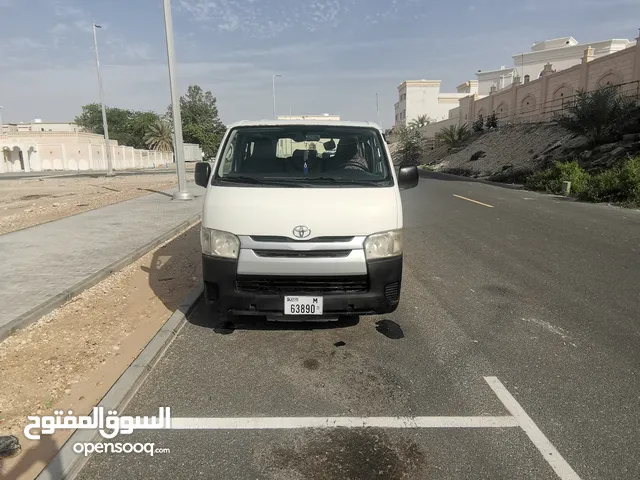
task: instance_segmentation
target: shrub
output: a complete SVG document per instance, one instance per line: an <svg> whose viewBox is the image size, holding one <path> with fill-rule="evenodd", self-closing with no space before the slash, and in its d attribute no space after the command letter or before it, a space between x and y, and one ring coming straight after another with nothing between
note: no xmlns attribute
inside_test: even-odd
<svg viewBox="0 0 640 480"><path fill-rule="evenodd" d="M480 114L477 120L473 122L472 127L474 132L482 132L484 129L484 119L482 114Z"/></svg>
<svg viewBox="0 0 640 480"><path fill-rule="evenodd" d="M584 189L579 196L582 199L595 202L605 202L618 203L631 206L640 206L640 156L638 157L626 160L622 166L613 168L592 176L587 181Z"/></svg>
<svg viewBox="0 0 640 480"><path fill-rule="evenodd" d="M554 166L534 173L526 179L526 186L534 190L539 190L557 194L561 192L562 182L567 181L571 182L571 191L574 193L580 193L585 189L589 174L580 167L576 161L570 162L555 162Z"/></svg>
<svg viewBox="0 0 640 480"><path fill-rule="evenodd" d="M497 114L494 112L486 118L486 128L489 129L494 129L498 127Z"/></svg>
<svg viewBox="0 0 640 480"><path fill-rule="evenodd" d="M394 156L394 163L406 165L417 165L423 153L424 149L423 140L419 130L402 126L397 132L398 138L398 144Z"/></svg>
<svg viewBox="0 0 640 480"><path fill-rule="evenodd" d="M449 148L453 148L461 145L471 137L471 133L468 129L467 123L460 126L452 125L444 128L436 134L436 139L446 144Z"/></svg>
<svg viewBox="0 0 640 480"><path fill-rule="evenodd" d="M589 201L596 202L616 202L620 197L620 189L619 173L618 169L613 168L592 176L587 180L584 191L580 193L579 198Z"/></svg>
<svg viewBox="0 0 640 480"><path fill-rule="evenodd" d="M637 107L635 102L620 94L618 87L606 85L590 92L580 91L564 110L568 113L555 116L558 124L571 132L583 135L594 145L619 138L629 123Z"/></svg>

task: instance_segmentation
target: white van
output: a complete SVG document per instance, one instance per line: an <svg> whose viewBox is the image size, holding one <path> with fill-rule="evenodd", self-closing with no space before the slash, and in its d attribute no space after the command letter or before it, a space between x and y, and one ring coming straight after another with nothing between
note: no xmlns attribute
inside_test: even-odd
<svg viewBox="0 0 640 480"><path fill-rule="evenodd" d="M228 126L215 161L196 163L195 182L206 189L201 228L203 275L206 303L218 314L257 315L280 321L335 319L343 315L387 314L397 309L400 296L403 254L403 219L400 189L416 187L419 175L416 166L402 166L396 175L387 144L379 126L367 122L281 121L239 122Z"/></svg>

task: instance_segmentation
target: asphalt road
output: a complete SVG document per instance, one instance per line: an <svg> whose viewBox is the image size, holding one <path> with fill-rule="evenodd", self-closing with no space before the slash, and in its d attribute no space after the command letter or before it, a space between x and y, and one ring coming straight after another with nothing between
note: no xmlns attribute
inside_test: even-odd
<svg viewBox="0 0 640 480"><path fill-rule="evenodd" d="M640 479L640 212L574 202L560 198L433 175L422 179L418 187L403 193L406 231L405 264L401 305L394 314L331 325L287 325L242 322L233 330L210 329L205 307L201 304L126 410L129 415L155 415L159 406L171 406L173 418L264 417L507 416L511 414L483 377L497 377L567 464L555 472L549 463L522 428L387 428L172 430L136 432L117 441L151 442L172 452L154 455L93 454L78 478L363 479L571 478L571 468L582 479Z"/></svg>

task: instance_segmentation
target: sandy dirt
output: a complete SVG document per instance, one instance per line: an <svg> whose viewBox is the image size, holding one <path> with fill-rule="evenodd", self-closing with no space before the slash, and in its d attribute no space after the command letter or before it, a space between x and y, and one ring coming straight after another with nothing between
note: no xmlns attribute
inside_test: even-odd
<svg viewBox="0 0 640 480"><path fill-rule="evenodd" d="M0 181L0 235L90 210L148 194L152 192L165 190L177 184L176 172L171 173L108 177L100 175L93 177L47 177L4 180Z"/></svg>
<svg viewBox="0 0 640 480"><path fill-rule="evenodd" d="M57 409L70 410L79 415L88 414L131 363L189 293L201 280L199 223L167 243L89 289L35 323L17 332L0 344L0 435L16 435L22 446L22 454L0 462L0 478L34 479L73 432L64 430L36 441L27 440L23 433L29 415L50 415Z"/></svg>

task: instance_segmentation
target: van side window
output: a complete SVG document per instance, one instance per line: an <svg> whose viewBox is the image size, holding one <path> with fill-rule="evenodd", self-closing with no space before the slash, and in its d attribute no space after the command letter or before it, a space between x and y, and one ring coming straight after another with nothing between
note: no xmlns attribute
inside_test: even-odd
<svg viewBox="0 0 640 480"><path fill-rule="evenodd" d="M221 174L225 175L232 171L233 165L235 147L235 139L237 135L237 131L233 131L231 135L227 142L228 147L227 147L221 160Z"/></svg>

